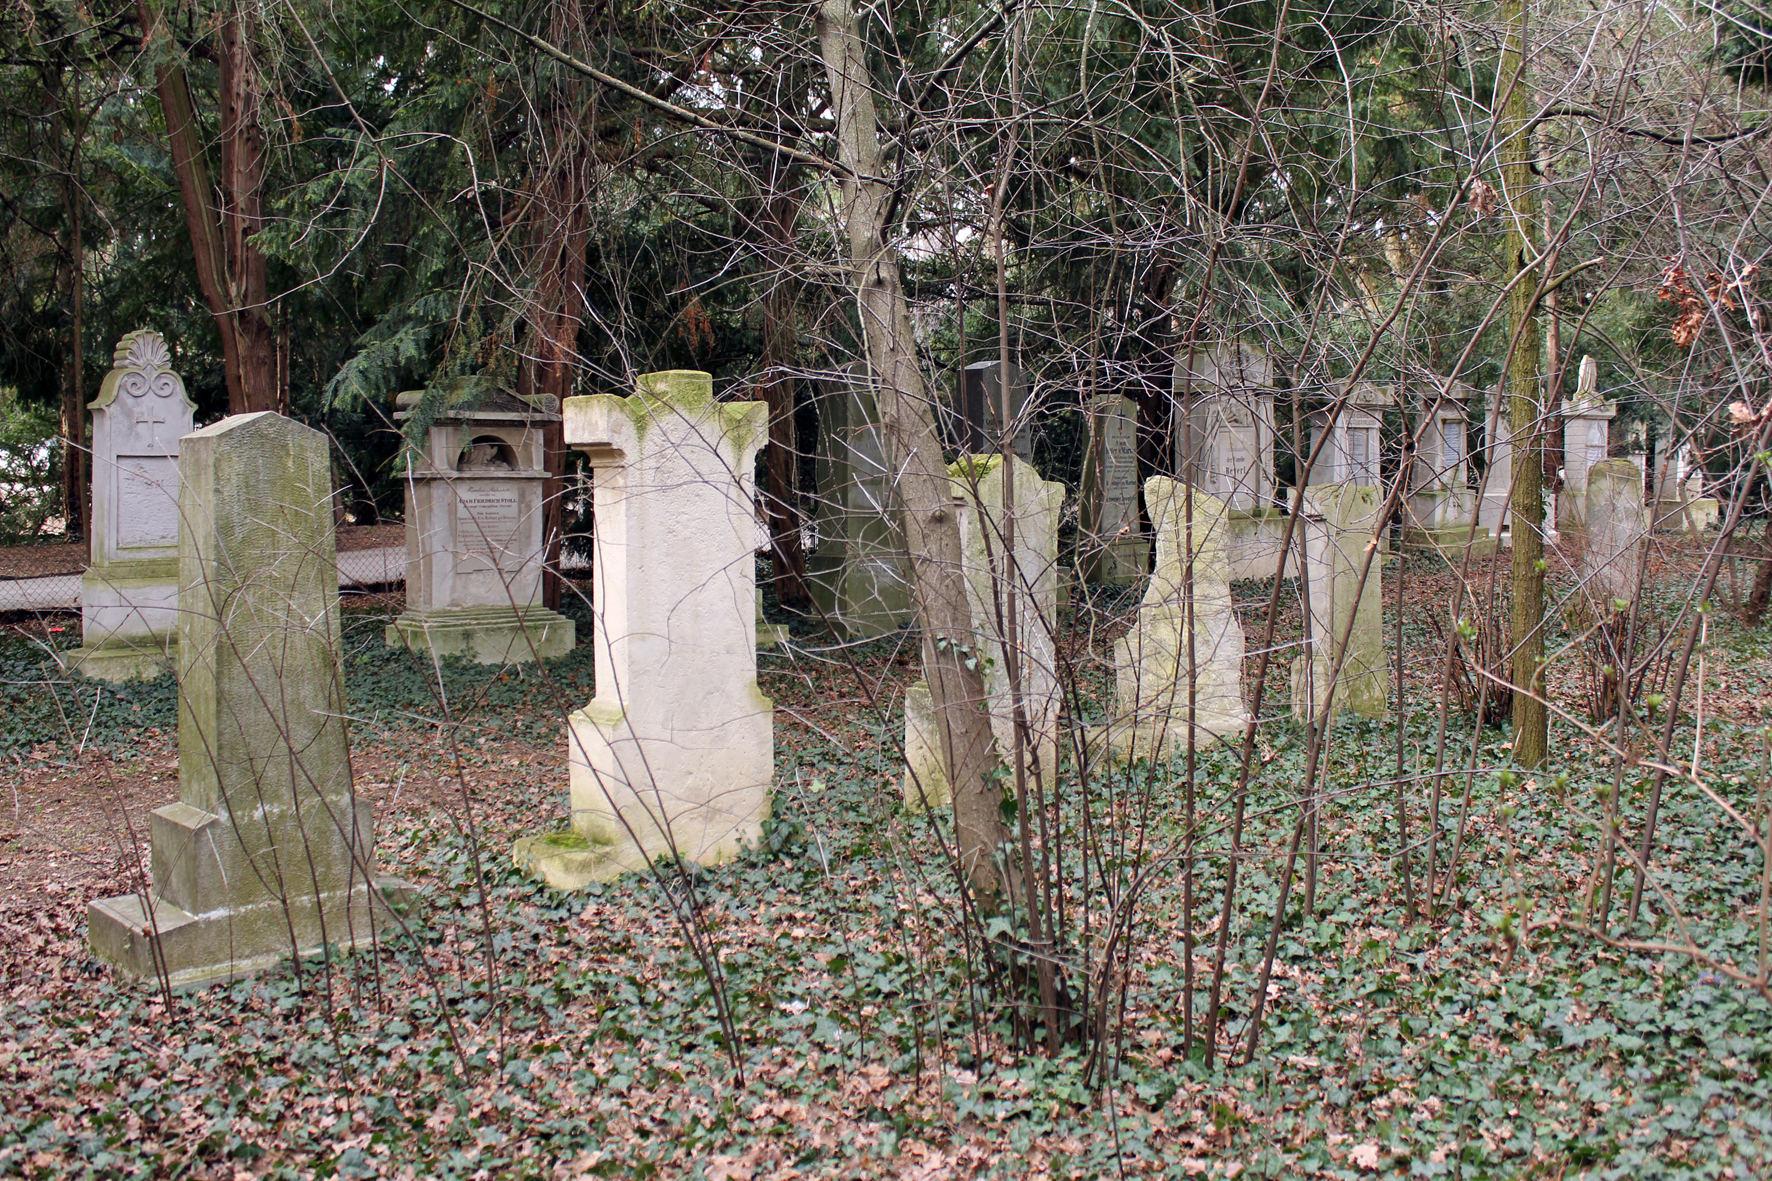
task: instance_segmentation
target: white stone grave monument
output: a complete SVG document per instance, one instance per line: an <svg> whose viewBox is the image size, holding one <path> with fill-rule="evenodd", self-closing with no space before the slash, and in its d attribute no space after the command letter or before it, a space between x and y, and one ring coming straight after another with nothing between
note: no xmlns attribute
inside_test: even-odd
<svg viewBox="0 0 1772 1181"><path fill-rule="evenodd" d="M575 646L574 622L542 604L543 578L548 546L544 531L547 474L543 430L560 419L552 397L527 401L498 389L486 378L455 381L429 421L423 446L407 448L405 473L406 609L384 632L388 646L444 655L464 655L481 664L519 663L563 655ZM425 395L409 391L398 396L396 420L421 411Z"/></svg>
<svg viewBox="0 0 1772 1181"><path fill-rule="evenodd" d="M1023 771L1031 783L1037 773L1048 786L1055 781L1059 695L1053 634L1057 620L1059 583L1057 533L1064 491L1062 483L1042 481L1030 463L1014 460L1013 571L1003 543L1010 516L1005 510L1006 467L1001 455L977 455L958 461L949 468L955 510L959 517L964 580L973 633L986 664L984 679L992 730L1000 757L1008 766L1015 738L1013 693L1005 647L1011 648L1019 661L1023 715L1033 741L1024 747ZM944 776L931 695L920 681L907 694L905 803L911 810L947 804L952 797ZM1015 608L1014 632L1006 635L1007 607L1012 594Z"/></svg>
<svg viewBox="0 0 1772 1181"><path fill-rule="evenodd" d="M766 406L756 401L717 402L706 372L670 371L641 376L634 395L574 397L565 401L565 442L585 452L593 469L595 698L569 718L571 831L521 838L514 849L516 863L556 888L573 889L673 856L706 866L730 860L759 839L773 773L773 707L757 684L754 459L767 440Z"/></svg>
<svg viewBox="0 0 1772 1181"><path fill-rule="evenodd" d="M1233 610L1226 544L1229 536L1228 507L1218 498L1195 491L1189 498L1187 485L1160 475L1146 480L1145 493L1157 546L1156 563L1132 629L1115 644L1116 712L1107 738L1116 756L1128 760L1169 758L1188 746L1241 738L1249 717L1241 686L1246 638ZM1189 561L1191 555L1191 622L1189 616ZM1189 729L1190 685L1193 725Z"/></svg>
<svg viewBox="0 0 1772 1181"><path fill-rule="evenodd" d="M1677 530L1697 538L1715 523L1721 510L1717 498L1705 496L1703 468L1692 461L1693 444L1679 442L1675 423L1671 420L1664 424L1658 436L1651 483L1654 488L1653 523L1655 529Z"/></svg>
<svg viewBox="0 0 1772 1181"><path fill-rule="evenodd" d="M1080 497L1082 519L1079 540L1079 566L1084 580L1110 585L1123 585L1141 580L1147 572L1149 545L1142 527L1138 494L1137 449L1138 408L1135 402L1117 395L1100 394L1089 401L1087 440Z"/></svg>
<svg viewBox="0 0 1772 1181"><path fill-rule="evenodd" d="M900 524L893 483L896 469L878 411L877 393L865 362L856 362L834 379L819 383L820 442L815 467L818 492L815 514L817 544L807 563L811 594L825 620L848 638L872 638L911 624L915 616L909 560Z"/></svg>
<svg viewBox="0 0 1772 1181"><path fill-rule="evenodd" d="M180 802L155 810L150 824L154 891L93 901L88 910L93 952L132 974L182 985L245 975L297 954L366 945L386 918L375 893L410 888L389 880L372 887L372 810L353 793L339 658L340 624L329 439L325 435L272 412L235 415L183 438L180 457L179 744Z"/></svg>
<svg viewBox="0 0 1772 1181"><path fill-rule="evenodd" d="M1618 410L1597 392L1597 366L1591 357L1584 357L1580 365L1577 399L1563 404L1564 436L1563 483L1557 498L1556 526L1560 529L1582 528L1588 470L1609 458L1610 424Z"/></svg>
<svg viewBox="0 0 1772 1181"><path fill-rule="evenodd" d="M1320 717L1333 680L1330 719L1344 709L1378 721L1388 716L1389 683L1384 643L1381 576L1386 544L1381 530L1362 586L1361 577L1384 498L1378 486L1350 485L1308 487L1304 499L1304 583L1309 597L1310 633L1304 653L1292 661L1293 714L1301 723Z"/></svg>
<svg viewBox="0 0 1772 1181"><path fill-rule="evenodd" d="M179 376L171 370L169 348L159 333L143 329L124 336L115 350L114 363L92 404L92 510L90 563L81 580L82 646L62 658L85 674L117 682L157 674L168 666L176 643L178 598L179 481L178 440L193 429L195 409Z"/></svg>

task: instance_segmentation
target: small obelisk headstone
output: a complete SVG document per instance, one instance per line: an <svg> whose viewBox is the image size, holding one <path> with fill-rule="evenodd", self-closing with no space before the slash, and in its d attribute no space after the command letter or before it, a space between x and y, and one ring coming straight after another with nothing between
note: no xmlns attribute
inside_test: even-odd
<svg viewBox="0 0 1772 1181"><path fill-rule="evenodd" d="M167 665L177 630L179 506L178 440L193 429L194 409L180 377L170 369L170 353L161 334L143 329L124 336L115 350L114 364L89 407L92 413L92 524L91 561L81 580L82 646L63 658L88 676L117 681L155 675Z"/></svg>
<svg viewBox="0 0 1772 1181"><path fill-rule="evenodd" d="M1616 609L1613 599L1628 604L1638 594L1641 569L1640 553L1649 525L1644 499L1643 473L1628 459L1607 459L1596 464L1587 471L1584 513L1587 525L1582 569L1586 593L1597 606L1598 614L1605 615Z"/></svg>
<svg viewBox="0 0 1772 1181"><path fill-rule="evenodd" d="M1079 540L1079 562L1084 580L1118 586L1136 581L1146 575L1148 543L1141 526L1138 499L1137 464L1137 405L1128 398L1104 394L1090 400L1088 449L1085 456L1081 491L1082 528Z"/></svg>
<svg viewBox="0 0 1772 1181"><path fill-rule="evenodd" d="M1197 747L1241 735L1249 717L1241 686L1245 639L1233 607L1229 581L1227 505L1221 500L1195 491L1189 499L1187 485L1167 477L1152 476L1144 484L1157 547L1156 564L1133 627L1115 646L1116 714L1109 737L1117 756L1128 759L1166 759L1192 742ZM1189 648L1189 562L1191 556L1192 652ZM1188 728L1191 682L1193 726Z"/></svg>
<svg viewBox="0 0 1772 1181"><path fill-rule="evenodd" d="M577 397L565 401L564 440L587 454L594 473L594 600L595 698L568 719L572 832L521 838L513 851L518 864L558 889L577 889L672 855L704 866L730 860L760 838L773 771L773 707L757 684L754 458L766 439L766 406L754 401L717 402L708 373L671 371L641 376L636 394Z"/></svg>
<svg viewBox="0 0 1772 1181"><path fill-rule="evenodd" d="M974 455L949 466L954 505L960 518L963 573L972 627L985 668L986 702L999 755L1008 766L1015 741L1015 692L1008 660L1013 653L1019 670L1021 706L1032 741L1024 747L1023 774L1052 784L1056 768L1059 697L1053 638L1058 608L1058 524L1065 489L1061 483L1043 481L1031 464L1017 458L1007 468L1001 455ZM911 809L945 804L951 799L943 772L932 699L924 682L918 682L906 693L906 806ZM1010 515L1006 510L1006 484L1013 471L1013 565L1005 560ZM1014 606L1014 632L1007 633L1011 596Z"/></svg>
<svg viewBox="0 0 1772 1181"><path fill-rule="evenodd" d="M1383 632L1381 565L1386 546L1380 531L1362 587L1361 574L1376 531L1383 490L1369 485L1333 485L1308 488L1304 498L1304 568L1309 600L1311 631L1308 649L1292 663L1293 714L1302 722L1321 716L1335 670L1331 718L1344 707L1372 720L1388 717L1389 687Z"/></svg>
<svg viewBox="0 0 1772 1181"><path fill-rule="evenodd" d="M371 941L371 809L352 792L339 661L339 614L329 441L325 435L272 412L237 415L185 436L180 453L179 802L153 812L151 828L154 893L95 900L88 911L94 953L139 976L164 976L174 985L238 976L325 946L350 947Z"/></svg>

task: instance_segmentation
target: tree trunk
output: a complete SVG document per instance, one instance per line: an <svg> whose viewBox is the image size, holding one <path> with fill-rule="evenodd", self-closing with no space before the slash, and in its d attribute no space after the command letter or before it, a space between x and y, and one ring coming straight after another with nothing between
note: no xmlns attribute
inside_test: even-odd
<svg viewBox="0 0 1772 1181"><path fill-rule="evenodd" d="M63 392L60 417L62 448L62 502L65 535L90 538L87 498L87 447L86 442L83 361L84 299L83 202L79 191L80 147L86 129L79 118L78 67L71 51L66 57L71 93L63 93L61 82L62 62L52 64L52 92L61 103L60 132L68 146L68 164L63 179L63 202L67 225L67 248L64 255L65 274L63 286L68 302L70 334L68 359L63 374Z"/></svg>
<svg viewBox="0 0 1772 1181"><path fill-rule="evenodd" d="M1507 368L1513 448L1512 614L1514 759L1523 767L1537 767L1546 756L1548 737L1543 668L1543 425L1541 419L1540 339L1535 313L1537 286L1532 278L1518 278L1534 252L1533 235L1537 221L1530 162L1529 104L1525 83L1525 35L1527 16L1524 0L1503 0L1502 23L1507 32L1497 84L1508 92L1498 134L1505 215L1508 219L1506 252L1509 281L1518 279L1510 294L1509 321L1512 349Z"/></svg>
<svg viewBox="0 0 1772 1181"><path fill-rule="evenodd" d="M287 388L279 379L276 335L268 307L266 258L251 239L263 229L264 142L260 119L263 97L258 66L252 55L257 22L238 7L227 12L216 38L220 85L221 189L212 186L187 74L175 55L179 52L149 0L137 0L138 17L157 54L156 85L162 105L170 151L192 243L199 287L219 330L231 413L287 410Z"/></svg>
<svg viewBox="0 0 1772 1181"><path fill-rule="evenodd" d="M945 769L952 789L961 869L983 908L994 909L1011 900L1015 883L1000 872L999 853L1009 838L1001 813L1000 765L986 711L984 684L963 583L959 532L947 474L917 359L896 252L883 241L892 189L879 176L878 125L858 22L850 0L823 0L817 22L821 53L830 83L840 162L851 177L843 182L842 198L862 331L879 390L881 421L903 463L897 482L921 628L925 674L936 716Z"/></svg>

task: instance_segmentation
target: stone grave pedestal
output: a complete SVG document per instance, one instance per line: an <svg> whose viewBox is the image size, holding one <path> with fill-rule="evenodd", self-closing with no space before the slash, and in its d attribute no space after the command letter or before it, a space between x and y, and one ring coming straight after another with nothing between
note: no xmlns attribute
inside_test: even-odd
<svg viewBox="0 0 1772 1181"><path fill-rule="evenodd" d="M1234 611L1230 589L1230 567L1226 552L1228 508L1221 499L1195 491L1191 498L1191 524L1186 485L1157 475L1144 483L1157 545L1157 562L1132 629L1115 644L1116 712L1108 738L1117 758L1163 760L1194 745L1241 738L1249 717L1242 690L1245 637ZM1190 629L1188 571L1190 553L1192 618ZM1192 684L1192 728L1189 724L1189 680Z"/></svg>
<svg viewBox="0 0 1772 1181"><path fill-rule="evenodd" d="M140 329L123 337L115 350L114 363L92 404L92 494L91 561L81 580L82 646L63 656L64 662L86 675L117 682L156 675L170 664L176 649L178 602L179 483L178 440L193 429L194 408L178 375L171 371L169 351L160 333Z"/></svg>
<svg viewBox="0 0 1772 1181"><path fill-rule="evenodd" d="M956 514L959 518L963 571L972 630L988 663L984 679L993 736L1004 764L1009 766L1015 738L1014 703L1005 647L1012 646L1021 670L1022 707L1033 741L1024 754L1023 771L1031 783L1037 774L1049 785L1054 782L1058 757L1057 724L1059 697L1053 631L1057 625L1059 583L1057 533L1065 486L1042 480L1031 464L1016 458L1010 470L1000 455L972 455L949 467ZM952 799L943 769L932 698L921 680L907 690L905 804L912 810L948 804ZM1005 559L1005 482L1011 469L1014 482L1014 568ZM1015 633L1007 636L999 625L998 603L1007 603L1013 593L1016 610Z"/></svg>
<svg viewBox="0 0 1772 1181"><path fill-rule="evenodd" d="M1361 575L1384 497L1379 488L1362 484L1308 488L1304 500L1305 581L1308 587L1311 633L1304 653L1292 661L1293 714L1302 724L1321 715L1332 684L1334 689L1330 720L1344 708L1376 721L1388 717L1389 681L1384 643L1381 580L1385 543L1381 532L1362 589Z"/></svg>
<svg viewBox="0 0 1772 1181"><path fill-rule="evenodd" d="M575 646L575 623L542 605L542 582L547 549L543 528L547 480L543 428L559 419L552 398L525 401L478 378L457 382L429 425L423 449L408 449L405 485L407 569L405 612L386 628L387 645L444 656L462 655L484 664L520 663L563 655ZM417 392L400 394L396 419L409 418L424 400Z"/></svg>
<svg viewBox="0 0 1772 1181"><path fill-rule="evenodd" d="M151 814L154 893L102 899L89 905L90 942L95 954L133 974L184 985L245 975L295 955L368 944L387 917L378 891L410 889L392 880L372 887L372 808L354 796L344 720L330 450L327 436L271 412L234 416L184 437L180 459L179 759L180 801Z"/></svg>
<svg viewBox="0 0 1772 1181"><path fill-rule="evenodd" d="M1139 506L1137 471L1137 405L1128 398L1103 394L1090 399L1089 426L1080 497L1082 517L1079 544L1079 569L1084 580L1105 585L1126 585L1143 579L1148 570L1149 542L1142 528Z"/></svg>
<svg viewBox="0 0 1772 1181"><path fill-rule="evenodd" d="M894 499L893 466L888 440L880 422L876 394L866 364L857 362L838 379L821 383L819 403L820 439L816 465L818 496L816 512L817 545L807 562L811 593L824 619L848 638L873 638L911 624L915 616L909 561Z"/></svg>
<svg viewBox="0 0 1772 1181"><path fill-rule="evenodd" d="M576 889L673 855L705 866L728 861L759 840L773 774L773 706L757 686L754 458L767 439L766 406L754 401L716 402L707 373L672 371L641 376L635 395L574 397L565 403L565 442L586 452L593 469L595 698L569 718L571 831L520 838L513 852L518 865L558 889Z"/></svg>

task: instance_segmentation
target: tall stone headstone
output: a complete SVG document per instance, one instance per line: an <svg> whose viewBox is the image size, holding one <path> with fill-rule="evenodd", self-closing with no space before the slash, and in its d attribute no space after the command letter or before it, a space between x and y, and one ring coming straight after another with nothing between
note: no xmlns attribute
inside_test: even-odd
<svg viewBox="0 0 1772 1181"><path fill-rule="evenodd" d="M1227 508L1224 550L1233 578L1267 578L1277 573L1286 521L1277 497L1274 365L1268 354L1253 345L1227 342L1194 349L1190 367L1188 350L1178 350L1172 393L1179 414L1185 413L1175 428L1176 469L1196 490L1223 501Z"/></svg>
<svg viewBox="0 0 1772 1181"><path fill-rule="evenodd" d="M1082 521L1079 542L1079 564L1084 580L1117 586L1140 580L1147 571L1149 550L1139 511L1137 456L1137 405L1128 398L1103 394L1090 399L1088 430L1080 496Z"/></svg>
<svg viewBox="0 0 1772 1181"><path fill-rule="evenodd" d="M1308 478L1308 485L1338 485L1377 486L1381 484L1381 459L1382 417L1384 409L1393 405L1395 400L1390 387L1361 381L1334 402L1310 415L1312 446L1319 456Z"/></svg>
<svg viewBox="0 0 1772 1181"><path fill-rule="evenodd" d="M812 596L825 620L849 638L872 638L906 626L915 618L910 568L893 487L897 467L878 410L877 394L867 364L858 361L834 380L821 382L818 403L820 435L815 467L818 495L815 504L816 546L807 563Z"/></svg>
<svg viewBox="0 0 1772 1181"><path fill-rule="evenodd" d="M1640 590L1640 554L1649 526L1643 493L1643 473L1629 459L1612 459L1599 462L1588 470L1584 495L1585 541L1582 567L1585 592L1602 616L1612 611L1612 599L1630 603Z"/></svg>
<svg viewBox="0 0 1772 1181"><path fill-rule="evenodd" d="M544 529L547 482L544 428L560 419L552 397L525 400L498 389L487 379L471 378L456 382L430 417L423 446L407 449L405 479L406 609L384 632L388 646L444 655L464 655L481 664L521 663L565 654L575 646L574 621L542 605L543 577L548 547ZM425 396L415 391L399 395L397 420L418 412Z"/></svg>
<svg viewBox="0 0 1772 1181"><path fill-rule="evenodd" d="M1564 438L1563 483L1557 498L1556 526L1560 529L1581 527L1589 469L1609 458L1610 426L1618 408L1603 398L1597 390L1597 367L1591 357L1584 357L1579 369L1579 386L1576 400L1563 403Z"/></svg>
<svg viewBox="0 0 1772 1181"><path fill-rule="evenodd" d="M238 414L183 438L180 459L179 761L180 801L152 813L153 893L95 900L88 911L93 952L133 974L184 984L238 976L329 945L348 949L372 938L372 808L353 794L339 662L340 627L329 441L325 435L273 413Z"/></svg>
<svg viewBox="0 0 1772 1181"><path fill-rule="evenodd" d="M1132 629L1115 644L1116 712L1108 737L1117 756L1129 759L1171 757L1177 750L1241 736L1249 716L1242 689L1245 638L1232 604L1225 544L1229 531L1227 506L1217 498L1196 492L1189 499L1185 484L1156 475L1144 483L1156 541L1156 564ZM1193 725L1189 729L1190 685Z"/></svg>
<svg viewBox="0 0 1772 1181"><path fill-rule="evenodd" d="M1380 489L1366 484L1308 488L1304 498L1304 589L1308 592L1310 632L1304 652L1292 662L1293 715L1302 722L1321 716L1332 687L1331 717L1345 708L1370 719L1388 717L1389 684L1383 629L1381 567L1385 544L1378 519L1384 499ZM1376 546L1362 588L1361 575L1376 534Z"/></svg>
<svg viewBox="0 0 1772 1181"><path fill-rule="evenodd" d="M773 773L773 706L757 686L754 459L767 439L765 405L755 401L717 402L707 373L671 370L642 376L631 396L595 395L565 401L565 442L585 452L593 469L595 698L569 717L571 832L521 838L513 851L518 864L557 888L573 889L674 856L706 866L729 860L759 839Z"/></svg>
<svg viewBox="0 0 1772 1181"><path fill-rule="evenodd" d="M998 451L1004 425L1000 361L982 361L965 366L949 431L951 443L963 454L989 454ZM1032 463L1034 455L1034 426L1030 392L1024 372L1013 362L1008 366L1010 406L1009 426L1014 432L1012 448L1015 454L1025 462Z"/></svg>
<svg viewBox="0 0 1772 1181"><path fill-rule="evenodd" d="M161 334L140 329L123 337L115 350L114 363L92 404L92 508L91 561L81 580L82 646L63 658L86 675L117 681L155 675L167 666L176 638L178 605L179 439L193 429L195 409L178 375L170 370L170 353Z"/></svg>
<svg viewBox="0 0 1772 1181"><path fill-rule="evenodd" d="M1508 522L1513 475L1512 466L1511 423L1505 387L1498 386L1490 392L1486 408L1483 451L1484 469L1480 479L1477 513L1478 524L1499 540Z"/></svg>
<svg viewBox="0 0 1772 1181"><path fill-rule="evenodd" d="M1057 535L1064 485L1041 480L1031 465L1016 458L1008 469L1001 456L979 456L960 460L949 468L955 509L959 517L964 581L973 633L986 664L984 680L992 729L999 753L1008 766L1015 739L1015 702L1007 655L1012 651L1019 667L1022 710L1032 741L1024 749L1023 771L1031 780L1036 773L1050 785L1056 772L1059 695L1054 640L1058 609ZM948 803L930 695L921 681L907 694L905 802L910 808ZM1005 484L1013 470L1013 515L1006 510ZM1005 538L1013 519L1013 564L1006 560ZM1007 628L1010 599L1014 599L1014 628Z"/></svg>

